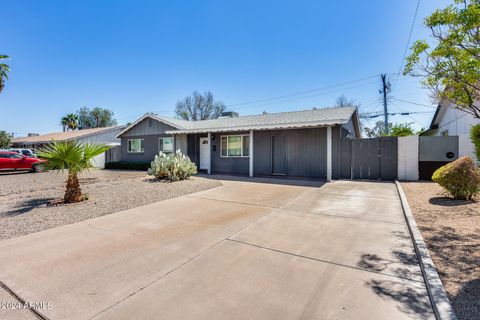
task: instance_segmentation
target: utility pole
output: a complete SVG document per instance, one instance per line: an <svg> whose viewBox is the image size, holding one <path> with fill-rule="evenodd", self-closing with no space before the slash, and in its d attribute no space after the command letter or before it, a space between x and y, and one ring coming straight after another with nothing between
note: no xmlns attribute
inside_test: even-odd
<svg viewBox="0 0 480 320"><path fill-rule="evenodd" d="M387 134L389 133L388 114L387 95L387 94L390 90L391 85L390 84L387 80L387 75L385 74L381 74L382 84L383 89L379 91L381 92L379 93L383 93L384 116L384 123L385 133Z"/></svg>

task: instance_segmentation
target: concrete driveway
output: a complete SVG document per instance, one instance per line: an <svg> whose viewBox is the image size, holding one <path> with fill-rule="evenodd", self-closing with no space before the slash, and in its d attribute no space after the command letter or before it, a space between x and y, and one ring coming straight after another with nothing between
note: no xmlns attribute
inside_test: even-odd
<svg viewBox="0 0 480 320"><path fill-rule="evenodd" d="M312 183L287 185L278 180L256 180L247 181L224 181L221 187L18 238L0 242L0 279L4 285L0 300L14 300L12 294L27 302L46 303L36 308L39 315L49 319L405 319L434 318L420 270L403 216L400 202L394 183L339 181L323 185ZM33 311L0 309L0 319L35 319Z"/></svg>

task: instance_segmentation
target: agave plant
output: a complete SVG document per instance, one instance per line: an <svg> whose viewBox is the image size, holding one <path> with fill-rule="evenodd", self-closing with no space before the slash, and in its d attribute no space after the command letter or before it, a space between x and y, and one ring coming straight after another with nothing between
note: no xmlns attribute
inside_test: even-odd
<svg viewBox="0 0 480 320"><path fill-rule="evenodd" d="M110 147L105 145L89 144L90 143L83 144L77 141L71 142L53 142L39 151L38 156L43 159L47 160L45 167L51 170L68 171L68 177L66 183L66 188L64 196L64 203L72 203L79 202L84 200L81 190L78 176L82 171L87 170L93 166L92 163L93 158L107 151Z"/></svg>

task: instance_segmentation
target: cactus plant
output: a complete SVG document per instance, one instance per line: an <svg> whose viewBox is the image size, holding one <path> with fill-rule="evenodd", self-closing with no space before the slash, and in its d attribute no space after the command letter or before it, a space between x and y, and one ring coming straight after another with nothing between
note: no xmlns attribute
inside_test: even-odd
<svg viewBox="0 0 480 320"><path fill-rule="evenodd" d="M155 156L154 160L151 162L151 166L148 171L148 174L156 177L156 178L168 181L175 181L187 179L192 175L197 173L197 168L195 164L186 156L178 149L174 154L166 154L162 152Z"/></svg>

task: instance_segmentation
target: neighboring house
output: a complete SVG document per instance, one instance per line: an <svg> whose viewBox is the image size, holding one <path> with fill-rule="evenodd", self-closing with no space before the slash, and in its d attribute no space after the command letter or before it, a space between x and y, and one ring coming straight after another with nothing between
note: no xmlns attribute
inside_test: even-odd
<svg viewBox="0 0 480 320"><path fill-rule="evenodd" d="M60 132L56 132L40 135L34 135L27 137L20 137L12 140L12 147L38 149L53 141L65 142L66 141L77 141L86 143L103 144L109 145L113 147L120 145L120 139L116 137L126 126L116 126L114 127L108 127L88 129L70 131ZM96 167L104 167L105 159L105 153L96 157L94 160Z"/></svg>
<svg viewBox="0 0 480 320"><path fill-rule="evenodd" d="M454 108L451 104L441 101L437 108L431 123L430 128L422 135L443 136L459 136L459 156L463 156L468 155L474 158L474 149L470 137L470 129L472 125L480 124L480 119L476 118L472 115L461 110Z"/></svg>
<svg viewBox="0 0 480 320"><path fill-rule="evenodd" d="M328 180L339 176L340 158L340 139L346 137L360 137L360 129L357 109L353 107L319 109L248 116L238 116L231 112L230 116L212 120L190 121L162 117L149 112L126 128L118 136L121 140L121 161L151 161L159 151L169 153L179 149L193 160L199 169L211 173L239 174L252 176L281 175L324 178Z"/></svg>

